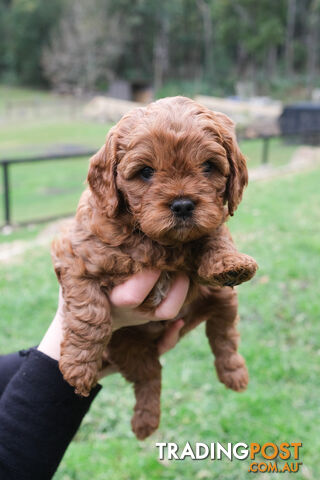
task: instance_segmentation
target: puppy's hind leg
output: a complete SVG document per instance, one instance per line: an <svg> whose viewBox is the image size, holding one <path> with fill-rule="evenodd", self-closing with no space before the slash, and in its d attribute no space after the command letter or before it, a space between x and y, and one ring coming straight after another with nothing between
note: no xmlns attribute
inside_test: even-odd
<svg viewBox="0 0 320 480"><path fill-rule="evenodd" d="M206 332L212 351L215 356L215 366L219 380L229 388L238 391L242 391L246 389L248 382L248 372L246 366L245 361L238 351L239 335L236 326L238 319L238 305L236 291L229 287L212 289L207 299L208 305L210 308L210 314L206 323Z"/></svg>
<svg viewBox="0 0 320 480"><path fill-rule="evenodd" d="M134 389L136 400L133 417L131 421L132 429L138 439L142 440L148 437L158 428L160 420L161 371L161 365L158 356L157 346L149 340L145 340L137 338L130 338L132 335L126 335L126 329L122 329L114 333L108 348L112 362L116 364L125 378L130 382L134 384Z"/></svg>

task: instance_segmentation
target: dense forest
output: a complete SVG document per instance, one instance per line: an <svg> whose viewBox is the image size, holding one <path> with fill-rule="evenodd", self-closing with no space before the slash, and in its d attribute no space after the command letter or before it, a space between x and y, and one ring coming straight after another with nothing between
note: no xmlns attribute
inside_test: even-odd
<svg viewBox="0 0 320 480"><path fill-rule="evenodd" d="M29 85L50 86L56 89L87 91L105 90L112 79L119 78L134 82L152 83L156 91L172 94L177 88L185 94L196 87L199 93L224 94L234 94L241 83L249 85L255 93L264 94L283 91L287 88L301 88L310 93L315 86L319 88L320 50L320 0L86 0L0 0L0 81Z"/></svg>

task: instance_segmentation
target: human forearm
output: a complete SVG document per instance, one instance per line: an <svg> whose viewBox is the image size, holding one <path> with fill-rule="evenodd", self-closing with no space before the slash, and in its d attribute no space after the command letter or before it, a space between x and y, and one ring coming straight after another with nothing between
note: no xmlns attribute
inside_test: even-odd
<svg viewBox="0 0 320 480"><path fill-rule="evenodd" d="M0 466L7 475L0 478L26 480L46 480L52 477L64 453L101 386L97 386L91 392L89 397L83 398L76 395L73 390L63 379L56 361L35 349L31 349L19 370L9 383L0 401Z"/></svg>

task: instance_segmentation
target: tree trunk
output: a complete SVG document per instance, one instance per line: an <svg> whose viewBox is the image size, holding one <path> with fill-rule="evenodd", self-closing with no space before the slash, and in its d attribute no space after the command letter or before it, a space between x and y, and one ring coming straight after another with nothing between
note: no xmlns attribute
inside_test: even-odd
<svg viewBox="0 0 320 480"><path fill-rule="evenodd" d="M287 0L287 23L286 27L285 50L285 61L286 73L289 75L293 73L293 69L294 53L293 45L295 25L296 11L296 0Z"/></svg>
<svg viewBox="0 0 320 480"><path fill-rule="evenodd" d="M203 29L204 58L205 68L205 77L211 80L213 76L214 71L213 70L213 57L212 53L213 43L213 36L211 14L210 5L204 0L197 0L197 5L199 10L202 17Z"/></svg>
<svg viewBox="0 0 320 480"><path fill-rule="evenodd" d="M268 50L267 55L266 66L267 66L266 70L266 74L267 78L272 78L274 75L276 70L277 62L277 50L275 45L271 45Z"/></svg>
<svg viewBox="0 0 320 480"><path fill-rule="evenodd" d="M308 96L311 97L315 82L315 78L317 73L318 68L319 46L319 42L320 38L319 34L320 24L320 0L313 0L310 7L308 27L307 42L307 84Z"/></svg>
<svg viewBox="0 0 320 480"><path fill-rule="evenodd" d="M169 61L169 20L166 14L163 14L160 20L160 24L159 29L155 36L153 51L154 77L154 87L155 93L162 87L165 73L168 67Z"/></svg>

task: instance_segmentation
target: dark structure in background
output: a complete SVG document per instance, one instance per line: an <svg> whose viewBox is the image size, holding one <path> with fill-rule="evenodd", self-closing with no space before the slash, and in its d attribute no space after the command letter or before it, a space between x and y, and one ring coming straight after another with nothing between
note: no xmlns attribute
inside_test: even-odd
<svg viewBox="0 0 320 480"><path fill-rule="evenodd" d="M148 83L142 80L138 82L131 82L124 80L118 79L111 82L108 89L106 93L107 96L124 100L134 101L144 103L149 103L154 100L154 94L152 86Z"/></svg>
<svg viewBox="0 0 320 480"><path fill-rule="evenodd" d="M301 103L290 105L285 107L282 114L279 119L280 128L282 136L289 136L293 141L297 141L313 145L320 145L320 103L317 104L305 102L307 103Z"/></svg>

